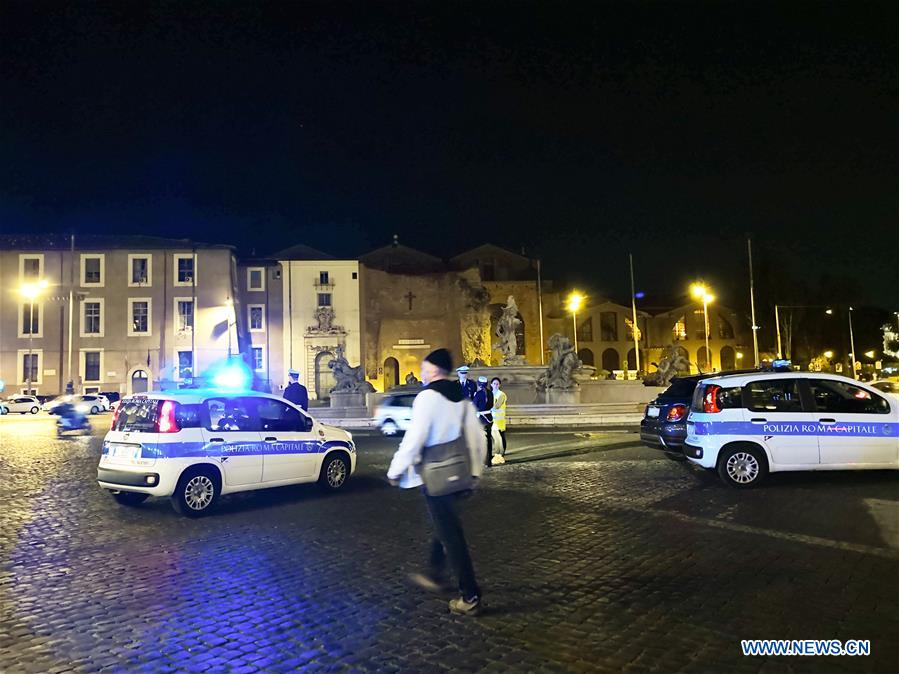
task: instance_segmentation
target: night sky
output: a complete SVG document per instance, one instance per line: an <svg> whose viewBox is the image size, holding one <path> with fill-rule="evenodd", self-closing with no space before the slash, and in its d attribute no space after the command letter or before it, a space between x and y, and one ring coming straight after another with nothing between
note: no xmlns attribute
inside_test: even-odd
<svg viewBox="0 0 899 674"><path fill-rule="evenodd" d="M620 2L616 3L382 2L155 2L73 3L4 1L0 7L0 222L4 231L135 232L227 242L262 255L301 241L345 257L388 243L395 232L403 243L446 256L488 241L543 257L550 275L599 293L628 297L626 251L635 251L639 286L649 294L675 294L701 275L733 306L747 303L745 233L752 232L778 302L792 302L790 283L777 281L778 268L815 285L818 272L853 281L854 301L896 310L899 281L899 96L896 3Z"/></svg>

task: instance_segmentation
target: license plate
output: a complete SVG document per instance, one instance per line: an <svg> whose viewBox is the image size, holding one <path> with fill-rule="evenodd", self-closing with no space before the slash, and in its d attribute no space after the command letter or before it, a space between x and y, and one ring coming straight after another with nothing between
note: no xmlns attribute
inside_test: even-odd
<svg viewBox="0 0 899 674"><path fill-rule="evenodd" d="M659 416L660 412L660 408L656 407L649 407L647 411L647 417L652 418L656 418Z"/></svg>
<svg viewBox="0 0 899 674"><path fill-rule="evenodd" d="M141 455L141 449L140 445L131 445L113 444L109 446L108 455L108 462L113 463L133 463L140 459Z"/></svg>

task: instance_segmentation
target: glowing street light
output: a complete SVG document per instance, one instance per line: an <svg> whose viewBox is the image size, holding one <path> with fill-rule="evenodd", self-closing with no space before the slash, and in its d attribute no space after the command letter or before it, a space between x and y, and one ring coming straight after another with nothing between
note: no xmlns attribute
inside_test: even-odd
<svg viewBox="0 0 899 674"><path fill-rule="evenodd" d="M875 357L876 353L874 350L871 350L864 353L864 354L867 358L872 359Z"/></svg>
<svg viewBox="0 0 899 674"><path fill-rule="evenodd" d="M578 350L577 329L577 313L583 305L586 298L585 296L574 290L567 298L566 309L572 313L574 340L574 344L575 354Z"/></svg>
<svg viewBox="0 0 899 674"><path fill-rule="evenodd" d="M831 359L834 357L834 353L832 350L828 350L823 353L823 354L827 359Z"/></svg>
<svg viewBox="0 0 899 674"><path fill-rule="evenodd" d="M702 300L703 304L704 327L706 355L707 361L707 365L711 370L712 358L709 346L709 333L708 304L714 301L715 297L704 283L698 282L692 284L690 288L691 295L698 300Z"/></svg>
<svg viewBox="0 0 899 674"><path fill-rule="evenodd" d="M34 283L26 283L21 286L19 290L20 294L28 300L29 304L29 316L28 331L29 339L28 362L28 370L26 375L26 379L28 394L32 394L32 373L34 369L33 339L34 327L34 305L35 301L48 286L48 282L44 279Z"/></svg>

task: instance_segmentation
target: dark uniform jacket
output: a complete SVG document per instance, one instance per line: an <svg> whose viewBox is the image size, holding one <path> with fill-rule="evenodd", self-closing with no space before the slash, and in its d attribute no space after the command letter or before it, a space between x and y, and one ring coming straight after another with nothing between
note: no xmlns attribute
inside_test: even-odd
<svg viewBox="0 0 899 674"><path fill-rule="evenodd" d="M284 398L294 404L299 406L305 411L307 411L309 402L307 388L296 382L292 382L284 389Z"/></svg>
<svg viewBox="0 0 899 674"><path fill-rule="evenodd" d="M469 379L463 384L460 380L459 384L463 392L463 394L471 400L473 400L477 391L477 386L474 381Z"/></svg>
<svg viewBox="0 0 899 674"><path fill-rule="evenodd" d="M484 424L492 423L492 416L491 412L494 402L492 391L485 389L478 389L474 397L474 402L475 406L478 411L478 419Z"/></svg>

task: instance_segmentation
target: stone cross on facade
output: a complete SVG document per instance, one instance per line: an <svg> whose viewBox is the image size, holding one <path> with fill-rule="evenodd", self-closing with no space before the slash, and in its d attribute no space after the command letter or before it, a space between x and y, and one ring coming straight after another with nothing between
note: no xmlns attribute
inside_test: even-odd
<svg viewBox="0 0 899 674"><path fill-rule="evenodd" d="M410 289L410 291L403 297L408 300L409 306L409 311L412 311L413 307L413 301L417 296L413 294Z"/></svg>

